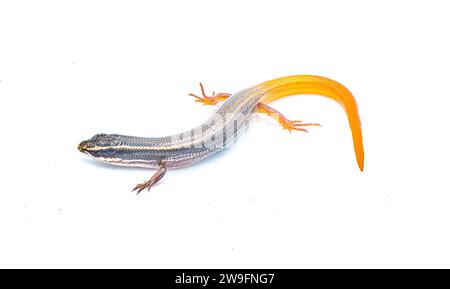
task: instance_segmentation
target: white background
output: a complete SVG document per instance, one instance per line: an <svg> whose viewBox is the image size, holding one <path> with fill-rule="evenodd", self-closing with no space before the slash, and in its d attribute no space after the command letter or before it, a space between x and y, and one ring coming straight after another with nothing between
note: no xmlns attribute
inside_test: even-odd
<svg viewBox="0 0 450 289"><path fill-rule="evenodd" d="M1 150L0 215L0 267L149 267L153 268L196 267L233 268L450 267L449 111L450 23L448 1L23 1L3 1L0 5L0 146ZM309 134L283 131L274 121L259 115L238 145L193 167L168 172L160 184L138 196L130 192L134 185L147 179L154 173L150 170L109 167L88 159L77 151L77 143L100 132L147 136L164 136L190 129L204 121L215 108L194 103L188 92L198 92L198 82L202 81L208 91L234 92L266 80L294 74L317 74L337 80L347 86L357 98L362 123L366 155L365 172L360 173L354 157L350 132L344 112L335 102L319 96L297 96L279 101L273 106L290 118L322 123L322 128L311 128Z"/></svg>

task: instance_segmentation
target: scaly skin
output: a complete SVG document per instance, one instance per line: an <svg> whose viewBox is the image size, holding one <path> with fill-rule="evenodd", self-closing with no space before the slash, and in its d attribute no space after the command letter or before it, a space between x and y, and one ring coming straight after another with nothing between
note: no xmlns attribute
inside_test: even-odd
<svg viewBox="0 0 450 289"><path fill-rule="evenodd" d="M192 94L198 101L208 105L213 105L219 102L224 101L211 118L201 125L189 131L170 136L153 138L128 136L113 134L99 134L79 144L78 149L82 152L94 158L114 165L155 168L159 171L148 181L135 187L139 191L154 185L163 177L167 170L191 165L212 155L233 143L252 115L257 112L265 113L277 119L284 128L290 130L301 130L305 131L304 126L319 125L289 120L280 113L267 105L275 100L292 95L303 94L316 94L328 97L337 101L345 109L352 133L354 148L358 165L362 172L364 168L364 152L360 122L356 102L350 91L341 84L333 80L319 76L307 75L295 75L267 81L232 94L220 93L210 97L206 96L202 87L203 98Z"/></svg>

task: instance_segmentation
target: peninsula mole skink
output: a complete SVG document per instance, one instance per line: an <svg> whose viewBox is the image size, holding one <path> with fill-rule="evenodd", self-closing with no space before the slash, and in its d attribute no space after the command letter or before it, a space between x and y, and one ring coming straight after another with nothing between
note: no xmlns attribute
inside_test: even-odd
<svg viewBox="0 0 450 289"><path fill-rule="evenodd" d="M355 100L350 91L338 82L327 78L310 75L295 75L267 81L232 94L224 93L213 94L207 97L200 83L202 96L191 94L197 101L207 105L214 105L222 101L225 101L205 123L189 131L170 136L153 138L128 136L115 134L98 134L88 140L81 142L78 147L80 151L100 161L116 165L158 169L156 173L147 181L133 188L139 192L146 188L150 189L157 182L162 179L168 169L188 166L208 157L230 145L248 123L251 116L256 112L266 114L277 120L284 129L306 131L304 127L318 124L306 123L296 120L290 120L266 104L281 98L298 94L316 94L328 97L337 101L346 111L352 134L355 154L359 168L363 172L364 162L364 153L360 121Z"/></svg>

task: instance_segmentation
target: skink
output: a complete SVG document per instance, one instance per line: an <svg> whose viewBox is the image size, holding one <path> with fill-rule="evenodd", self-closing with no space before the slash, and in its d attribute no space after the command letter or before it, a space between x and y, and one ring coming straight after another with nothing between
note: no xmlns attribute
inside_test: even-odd
<svg viewBox="0 0 450 289"><path fill-rule="evenodd" d="M196 128L179 134L163 137L150 138L111 134L98 134L87 140L81 142L77 147L80 151L100 161L116 165L158 169L156 173L147 181L138 185L134 188L138 193L145 188L149 189L163 177L168 169L189 166L214 154L230 145L248 123L249 120L254 113L264 113L276 119L284 129L306 131L304 127L318 124L289 120L280 113L267 105L275 100L292 95L303 94L317 94L334 99L343 107L347 115L352 134L355 154L359 168L363 172L364 164L364 152L361 128L356 102L350 91L341 84L333 80L319 76L307 75L296 75L270 80L232 94L222 93L207 96L201 86L202 96L191 94L199 102L209 105L214 105L222 101L225 101L206 122Z"/></svg>

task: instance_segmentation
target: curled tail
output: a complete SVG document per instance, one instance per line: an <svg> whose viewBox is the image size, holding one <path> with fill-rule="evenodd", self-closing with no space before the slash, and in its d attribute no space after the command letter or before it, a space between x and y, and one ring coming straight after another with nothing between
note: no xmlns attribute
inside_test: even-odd
<svg viewBox="0 0 450 289"><path fill-rule="evenodd" d="M361 124L360 121L356 102L353 96L349 90L341 84L333 80L319 76L307 75L296 75L276 79L265 82L259 85L264 90L264 96L261 101L264 103L268 103L287 96L299 94L316 94L328 97L334 99L343 107L346 112L352 133L354 148L358 165L362 172L364 168L364 150L362 138Z"/></svg>

